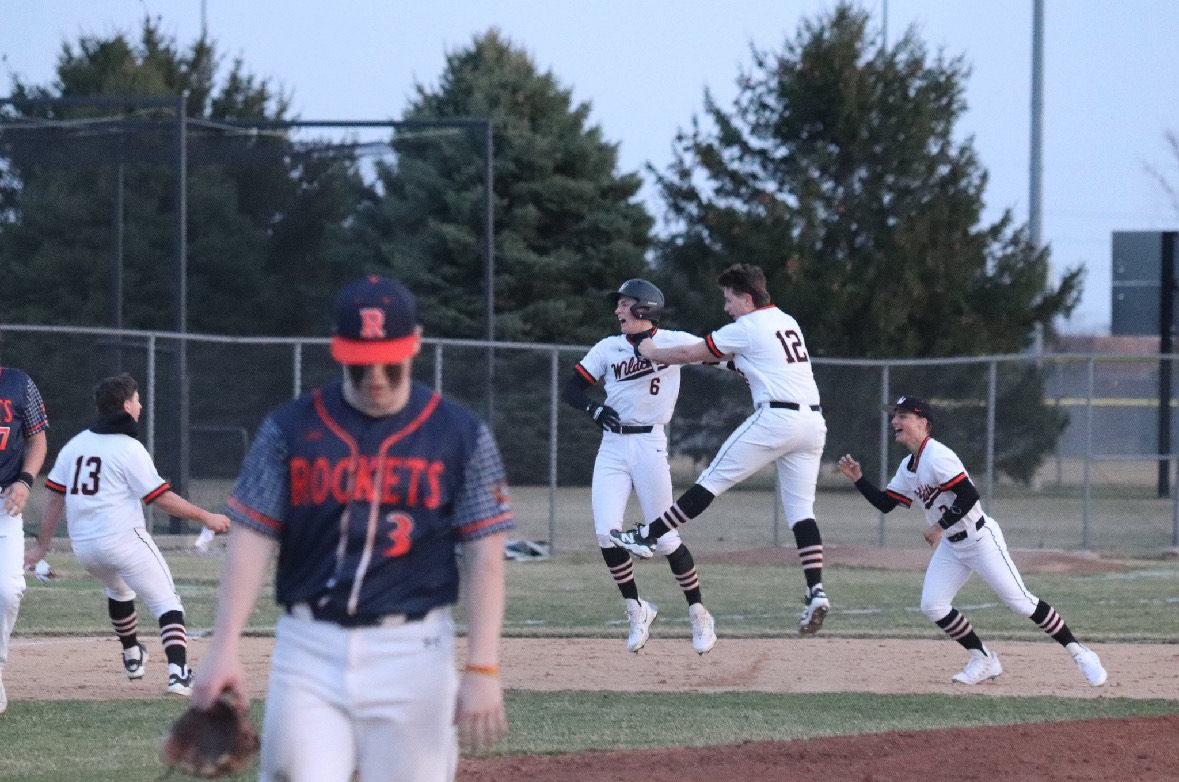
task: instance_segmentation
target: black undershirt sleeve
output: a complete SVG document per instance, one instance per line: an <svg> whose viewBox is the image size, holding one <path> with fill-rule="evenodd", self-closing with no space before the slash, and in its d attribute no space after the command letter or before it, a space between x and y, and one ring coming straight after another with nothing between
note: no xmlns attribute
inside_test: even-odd
<svg viewBox="0 0 1179 782"><path fill-rule="evenodd" d="M962 519L981 498L979 493L968 476L963 476L961 480L952 487L955 494L955 501L944 513L939 521L939 525L943 529L947 529Z"/></svg>
<svg viewBox="0 0 1179 782"><path fill-rule="evenodd" d="M586 392L592 385L575 369L569 377L562 390L562 399L571 406L579 410L586 411L593 403Z"/></svg>
<svg viewBox="0 0 1179 782"><path fill-rule="evenodd" d="M864 477L862 477L853 484L869 502L880 511L884 513L888 513L898 505L899 501L882 491Z"/></svg>

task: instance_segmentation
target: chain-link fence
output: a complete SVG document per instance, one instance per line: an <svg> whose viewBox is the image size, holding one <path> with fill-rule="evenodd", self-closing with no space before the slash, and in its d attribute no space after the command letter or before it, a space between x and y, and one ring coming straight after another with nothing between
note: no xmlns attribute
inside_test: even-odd
<svg viewBox="0 0 1179 782"><path fill-rule="evenodd" d="M1158 402L1173 362L1155 355L1066 354L888 361L815 358L829 431L817 509L827 541L863 545L912 545L919 519L878 516L833 468L838 456L851 451L861 462L867 475L883 486L907 452L895 444L881 405L906 392L927 397L935 405L934 434L962 455L992 515L1001 520L1012 546L1154 553L1177 545L1171 400ZM101 378L125 369L139 379L144 406L140 433L163 473L180 492L210 508L221 505L252 436L269 409L341 374L328 353L328 339L231 337L128 330L0 324L0 364L22 368L39 384L50 414L50 460L66 440L93 420L92 387ZM562 403L558 392L587 347L428 339L414 367L415 377L488 418L499 442L513 487L522 537L549 541L555 550L593 548L588 487L600 432L584 415ZM689 486L731 430L751 411L748 389L739 376L716 367L686 367L677 413L667 433L677 487ZM713 548L792 543L775 497L772 470L765 470L721 498L689 530ZM188 388L188 416L178 403L182 383ZM182 521L170 520L169 532L192 531Z"/></svg>

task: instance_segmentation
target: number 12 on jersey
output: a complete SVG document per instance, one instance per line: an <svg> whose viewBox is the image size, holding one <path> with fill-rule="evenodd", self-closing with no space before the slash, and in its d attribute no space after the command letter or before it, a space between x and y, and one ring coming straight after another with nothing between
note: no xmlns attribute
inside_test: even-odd
<svg viewBox="0 0 1179 782"><path fill-rule="evenodd" d="M783 347L788 363L805 362L809 361L809 357L803 347L801 337L796 331L792 330L778 331L774 334Z"/></svg>

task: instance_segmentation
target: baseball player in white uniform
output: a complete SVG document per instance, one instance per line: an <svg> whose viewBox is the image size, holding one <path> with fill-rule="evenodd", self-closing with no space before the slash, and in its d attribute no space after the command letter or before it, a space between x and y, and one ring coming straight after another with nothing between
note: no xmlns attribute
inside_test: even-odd
<svg viewBox="0 0 1179 782"><path fill-rule="evenodd" d="M724 310L735 321L691 344L664 348L647 339L640 340L636 351L653 362L679 364L700 361L731 360L749 383L755 410L729 437L692 487L651 523L632 530L611 533L617 545L643 558L649 558L659 538L702 513L714 498L772 462L777 468L782 505L795 538L807 586L799 629L804 636L818 632L831 606L822 584L823 547L814 509L816 484L826 436L826 424L821 411L819 394L801 329L795 319L771 303L763 270L754 265L734 264L717 277L724 296Z"/></svg>
<svg viewBox="0 0 1179 782"><path fill-rule="evenodd" d="M658 615L658 607L640 597L629 552L616 546L610 532L620 530L631 491L637 493L644 516L651 517L670 505L673 497L664 426L671 420L680 387L680 365L653 363L635 356L631 334L648 333L657 346L668 347L696 343L700 339L686 332L657 329L665 301L661 290L645 279L630 279L610 295L621 333L598 341L575 367L562 392L566 403L585 412L604 430L592 477L592 501L595 529L602 556L624 599L630 627L627 650L637 653L648 641L650 627ZM688 602L694 651L702 655L716 644L714 620L705 607L693 557L674 529L658 540L654 552L664 555ZM593 402L585 392L603 378L606 395L604 403Z"/></svg>
<svg viewBox="0 0 1179 782"><path fill-rule="evenodd" d="M872 504L886 514L898 505L909 507L917 500L923 507L928 527L923 537L935 550L925 574L920 606L923 613L971 654L965 669L951 678L953 682L972 685L999 676L1003 670L997 655L983 644L967 618L952 606L953 599L973 572L978 574L1015 613L1028 617L1068 651L1091 686L1101 686L1108 678L1097 654L1077 641L1063 619L1050 605L1029 592L1009 554L999 524L983 512L979 494L959 457L949 448L929 435L933 411L924 399L904 395L884 409L890 413L896 441L906 446L912 455L904 460L883 492L864 478L859 463L849 454L839 459L838 468Z"/></svg>
<svg viewBox="0 0 1179 782"><path fill-rule="evenodd" d="M201 509L171 491L168 483L159 474L148 451L137 438L136 424L142 409L135 380L126 373L102 380L94 390L98 416L94 424L68 441L59 453L46 481L49 492L38 541L26 556L26 566L41 560L64 513L75 558L106 587L109 615L122 648L123 669L130 680L142 679L148 655L145 645L138 641L135 599L139 595L159 621L161 639L168 664L167 692L184 696L191 694L192 675L187 663L187 641L183 608L168 566L146 528L142 503L151 503L172 515L196 521L217 532L229 529L229 517Z"/></svg>

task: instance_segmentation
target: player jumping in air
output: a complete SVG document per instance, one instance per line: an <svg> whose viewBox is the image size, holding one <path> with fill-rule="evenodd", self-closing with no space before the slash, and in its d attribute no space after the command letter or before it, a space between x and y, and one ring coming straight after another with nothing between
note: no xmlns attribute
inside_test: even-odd
<svg viewBox="0 0 1179 782"><path fill-rule="evenodd" d="M953 599L973 572L979 574L1012 611L1029 618L1068 651L1091 686L1101 686L1108 676L1097 654L1077 641L1063 619L1050 605L1029 592L1010 556L999 524L983 512L979 494L958 456L949 448L929 435L933 413L929 404L916 396L903 396L884 409L890 413L896 441L907 447L912 455L903 461L883 492L864 477L859 463L848 453L839 460L838 467L872 505L885 514L899 505L910 507L915 500L923 507L928 525L923 538L936 548L925 574L920 606L923 613L971 654L965 669L951 678L953 682L972 685L999 676L1003 670L997 655L985 646L966 617L952 606Z"/></svg>
<svg viewBox="0 0 1179 782"><path fill-rule="evenodd" d="M629 552L615 546L610 532L621 530L624 513L632 489L637 493L643 513L649 518L671 504L673 493L664 426L670 421L679 392L680 366L654 363L635 357L631 335L650 333L657 346L672 346L699 342L698 338L685 332L656 329L664 307L664 295L654 284L642 279L630 279L610 295L622 334L601 339L580 361L564 387L563 398L570 405L587 413L604 430L592 477L592 501L595 530L603 558L624 599L630 626L627 650L635 653L645 645L659 608L640 597ZM666 558L688 602L694 650L702 655L716 644L713 618L704 605L692 554L674 530L660 538L654 550ZM585 392L603 377L606 397L603 404L592 401Z"/></svg>
<svg viewBox="0 0 1179 782"><path fill-rule="evenodd" d="M731 360L749 383L755 410L729 437L692 487L650 524L624 532L612 531L615 544L642 558L650 558L660 538L703 512L716 497L772 462L777 468L782 505L795 539L807 586L798 630L805 636L817 633L831 606L822 584L823 548L814 510L817 477L826 437L826 424L821 411L819 393L801 329L795 319L771 303L763 270L754 265L734 264L716 279L724 295L724 310L735 321L709 334L706 338L687 345L659 347L654 339L642 339L635 350L654 363L684 363Z"/></svg>

